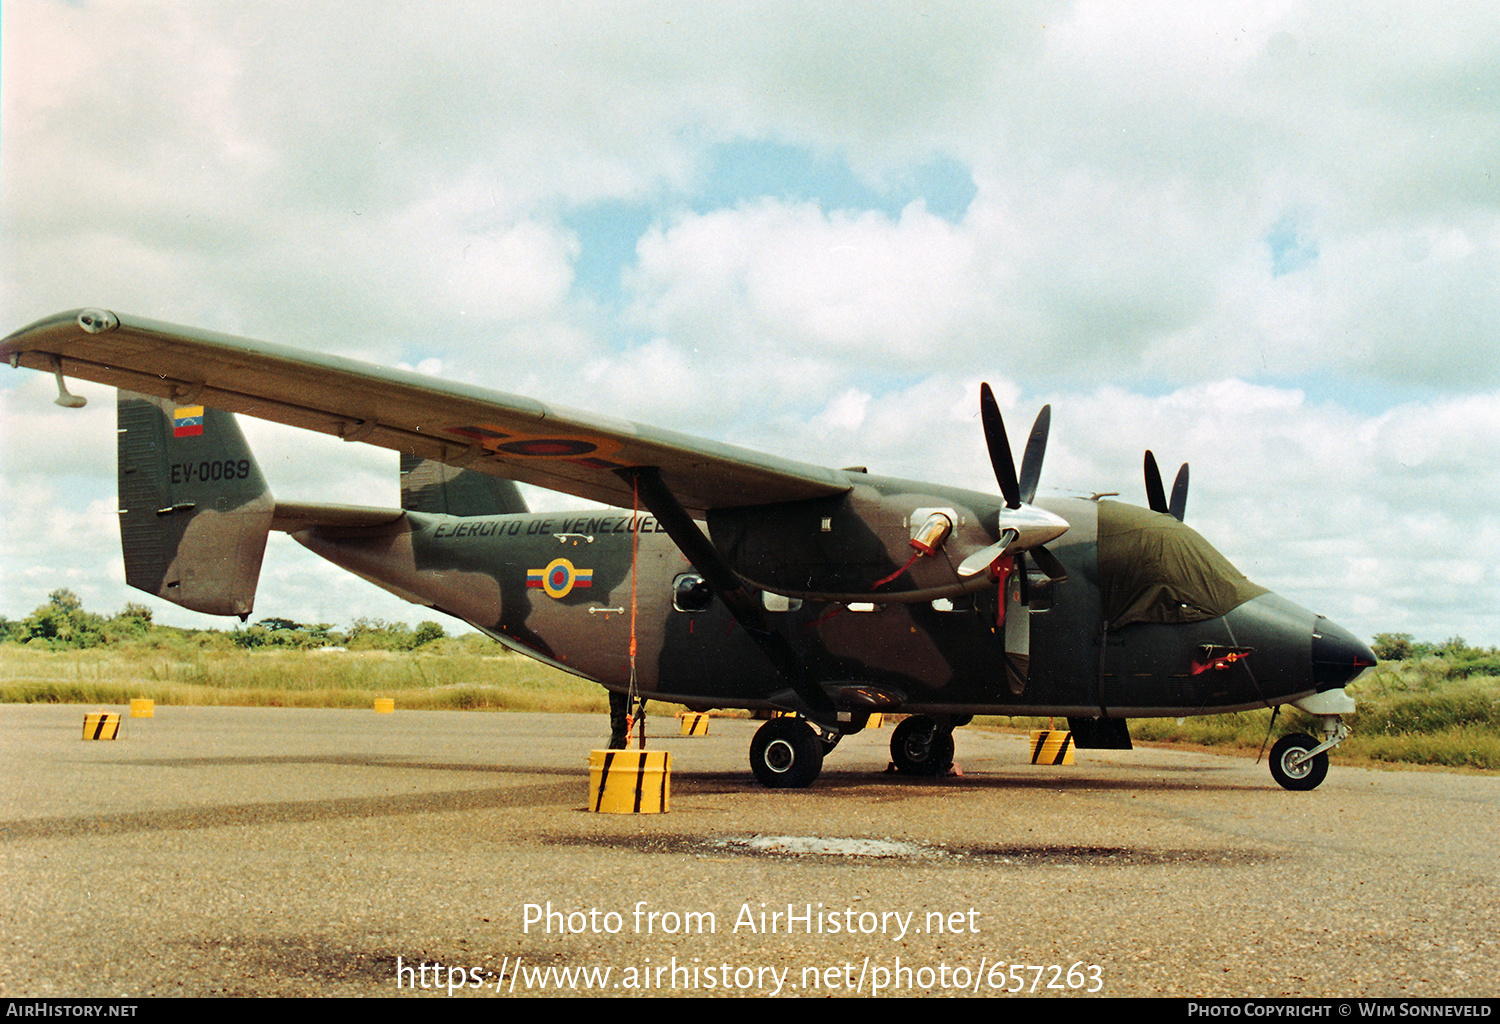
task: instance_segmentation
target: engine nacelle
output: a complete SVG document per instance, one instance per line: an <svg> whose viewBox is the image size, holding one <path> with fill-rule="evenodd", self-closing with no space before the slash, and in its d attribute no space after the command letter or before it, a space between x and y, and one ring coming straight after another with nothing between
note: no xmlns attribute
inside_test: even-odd
<svg viewBox="0 0 1500 1024"><path fill-rule="evenodd" d="M996 543L1001 509L992 498L964 492L936 493L905 482L868 477L846 494L835 498L718 510L709 514L708 527L715 546L738 574L758 587L797 598L849 601L920 601L970 592L995 583L988 575L961 577L956 568L966 557ZM947 520L946 530L937 520Z"/></svg>

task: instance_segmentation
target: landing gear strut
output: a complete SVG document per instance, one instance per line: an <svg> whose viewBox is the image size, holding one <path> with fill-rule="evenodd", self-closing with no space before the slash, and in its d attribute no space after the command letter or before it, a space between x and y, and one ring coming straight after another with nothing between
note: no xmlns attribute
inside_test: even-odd
<svg viewBox="0 0 1500 1024"><path fill-rule="evenodd" d="M891 757L898 771L907 775L934 776L946 774L953 765L954 745L951 725L946 726L927 716L910 716L895 727L891 742Z"/></svg>

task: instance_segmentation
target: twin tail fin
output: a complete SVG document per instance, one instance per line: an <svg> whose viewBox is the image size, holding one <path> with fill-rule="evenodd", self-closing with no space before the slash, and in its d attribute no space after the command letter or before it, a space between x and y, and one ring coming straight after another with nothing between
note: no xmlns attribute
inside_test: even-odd
<svg viewBox="0 0 1500 1024"><path fill-rule="evenodd" d="M275 510L274 499L235 419L228 413L189 403L120 391L117 400L119 516L127 584L195 611L248 618L252 608L266 542Z"/></svg>

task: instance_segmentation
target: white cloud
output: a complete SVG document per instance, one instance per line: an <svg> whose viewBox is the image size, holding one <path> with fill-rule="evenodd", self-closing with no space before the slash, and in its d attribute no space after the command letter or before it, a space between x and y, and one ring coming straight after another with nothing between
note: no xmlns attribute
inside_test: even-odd
<svg viewBox="0 0 1500 1024"><path fill-rule="evenodd" d="M1140 449L1153 447L1168 475L1185 459L1195 467L1188 517L1256 577L1360 626L1500 643L1495 606L1497 373L1493 339L1500 333L1499 42L1481 5L1414 20L1405 6L1256 0L1196 9L1173 4L837 5L607 3L537 9L529 5L72 5L44 1L3 5L4 234L0 300L14 326L85 303L392 363L818 461L991 489L975 398L980 378L996 384L1017 446L1042 400L1056 405L1045 485L1140 495ZM113 429L103 388L81 415L54 409L50 381L28 373L0 384L5 521L70 523L111 501ZM798 147L878 188L941 154L971 172L978 193L956 224L914 204L897 215L766 196L718 206L700 201L720 143ZM364 503L395 488L392 455L252 430L278 493ZM583 297L574 283L586 240L567 218L607 199L650 214L619 293ZM104 565L112 527L65 562L39 541L6 550L6 583ZM274 547L261 603L344 593L345 578L309 560L282 574Z"/></svg>
<svg viewBox="0 0 1500 1024"><path fill-rule="evenodd" d="M638 296L633 315L653 331L719 345L755 344L790 351L814 350L838 359L881 359L919 368L931 355L933 339L960 334L975 293L972 245L953 226L913 204L894 223L879 213L826 215L815 206L767 203L681 218L667 229L650 231L639 243L639 267L631 282Z"/></svg>

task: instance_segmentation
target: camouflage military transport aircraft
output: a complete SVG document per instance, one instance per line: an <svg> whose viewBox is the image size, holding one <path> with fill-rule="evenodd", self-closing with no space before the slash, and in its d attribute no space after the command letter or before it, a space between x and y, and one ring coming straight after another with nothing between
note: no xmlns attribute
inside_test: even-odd
<svg viewBox="0 0 1500 1024"><path fill-rule="evenodd" d="M1027 440L1018 474L993 395L983 388L980 413L1000 495L803 464L649 427L369 364L85 308L36 322L0 342L8 363L57 374L61 405L83 404L63 384L67 375L118 387L120 525L128 583L193 610L248 616L269 530L281 530L326 559L410 601L457 616L514 650L613 689L688 705L793 711L762 726L750 747L753 772L768 787L809 786L840 737L861 730L872 712L906 712L890 744L895 765L907 774L942 774L952 764L952 730L977 714L1066 716L1079 747L1129 748L1128 719L1295 705L1320 721L1322 739L1294 733L1273 748L1271 774L1287 789L1313 789L1327 773L1327 750L1347 736L1345 684L1376 659L1364 643L1322 617L1251 583L1184 522L1186 466L1168 500L1151 454L1145 459L1149 510L1102 499L1035 499L1050 417L1044 408ZM401 509L276 503L230 412L250 415L403 452ZM615 506L613 511L529 513L512 480Z"/></svg>

